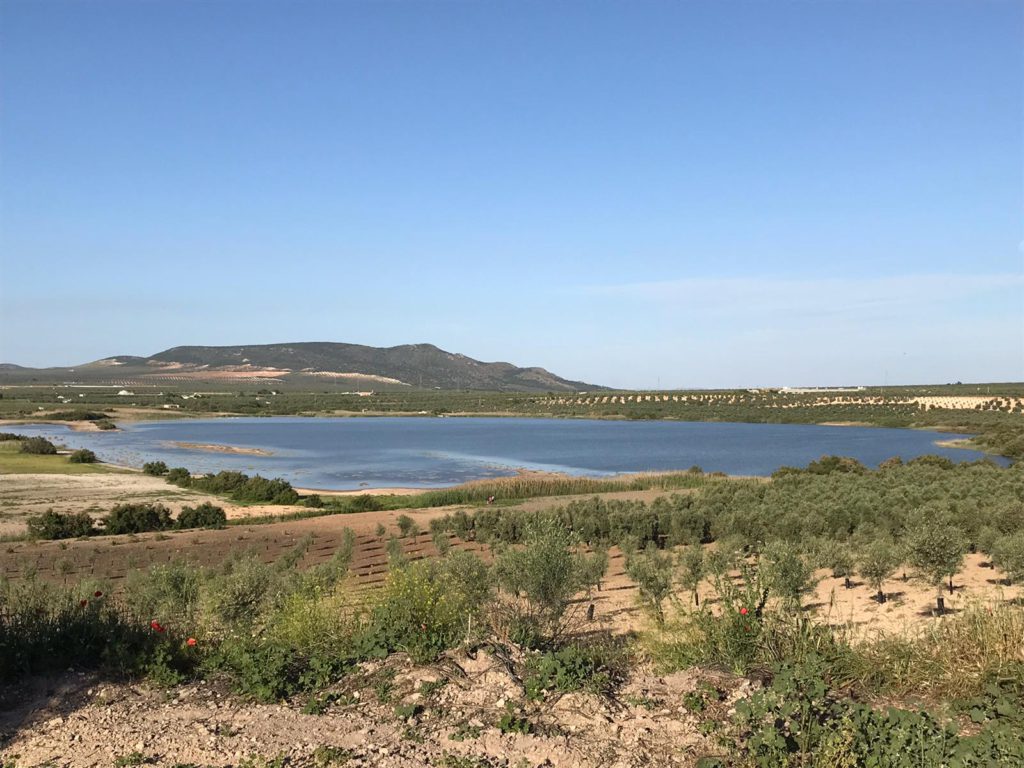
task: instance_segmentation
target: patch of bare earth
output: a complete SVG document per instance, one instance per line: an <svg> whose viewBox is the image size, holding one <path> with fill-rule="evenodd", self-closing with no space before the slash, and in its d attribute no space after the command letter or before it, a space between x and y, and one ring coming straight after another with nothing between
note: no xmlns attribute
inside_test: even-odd
<svg viewBox="0 0 1024 768"><path fill-rule="evenodd" d="M241 506L232 504L219 497L173 486L160 477L127 473L69 475L59 474L16 474L0 476L0 535L9 536L23 534L26 529L26 519L52 508L56 511L74 513L85 511L97 517L108 513L111 507L120 503L136 502L163 503L177 513L183 505L195 506L206 501L224 507L229 519L295 512L301 507L265 506Z"/></svg>
<svg viewBox="0 0 1024 768"><path fill-rule="evenodd" d="M186 763L205 766L229 766L254 757L288 757L290 767L341 765L356 767L405 768L448 765L499 766L569 766L587 768L691 767L699 756L714 748L699 731L697 717L682 704L686 693L696 690L703 673L689 672L660 677L640 669L613 699L583 692L547 697L542 703L527 701L522 684L501 660L483 651L471 655L455 652L431 667L414 667L401 657L362 665L329 692L320 694L321 714L303 714L304 700L272 705L255 704L232 697L215 683L199 683L168 690L102 682L91 676L70 674L26 692L21 701L0 716L4 737L0 757L30 766L48 762L66 768L109 765L133 753L160 767ZM751 690L748 682L717 675L711 679L723 696L705 716L724 716L738 698ZM505 733L499 726L502 716L512 710L528 724L530 733ZM475 762L456 763L457 758L473 758ZM380 680L390 681L383 696ZM324 762L325 755L333 755L338 762Z"/></svg>

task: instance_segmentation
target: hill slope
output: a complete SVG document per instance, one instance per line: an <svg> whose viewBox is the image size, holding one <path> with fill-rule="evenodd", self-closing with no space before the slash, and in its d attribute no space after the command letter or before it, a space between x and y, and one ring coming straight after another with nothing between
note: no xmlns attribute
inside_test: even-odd
<svg viewBox="0 0 1024 768"><path fill-rule="evenodd" d="M312 384L329 380L341 382L351 381L353 388L394 387L408 386L429 388L513 391L569 391L601 388L581 382L567 380L539 367L521 368L505 362L483 362L427 344L404 345L386 348L331 342L304 342L300 343L235 346L185 346L171 348L148 357L122 356L107 358L74 368L31 369L16 367L0 367L0 379L12 383L30 376L39 380L109 381L130 384L157 383L161 381L193 381L257 380Z"/></svg>

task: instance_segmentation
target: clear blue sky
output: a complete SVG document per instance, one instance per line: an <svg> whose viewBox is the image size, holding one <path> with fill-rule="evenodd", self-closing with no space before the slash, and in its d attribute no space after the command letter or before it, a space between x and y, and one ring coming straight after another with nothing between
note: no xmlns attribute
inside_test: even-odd
<svg viewBox="0 0 1024 768"><path fill-rule="evenodd" d="M331 340L380 345L428 342L478 358L544 366L566 377L625 387L1024 380L1024 148L1024 3L1017 1L833 2L140 2L1 0L0 13L0 361L32 365L75 364L114 354L150 354L173 345Z"/></svg>

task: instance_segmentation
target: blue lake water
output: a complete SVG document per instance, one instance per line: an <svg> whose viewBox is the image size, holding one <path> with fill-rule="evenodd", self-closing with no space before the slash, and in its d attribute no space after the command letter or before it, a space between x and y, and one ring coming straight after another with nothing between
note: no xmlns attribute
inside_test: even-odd
<svg viewBox="0 0 1024 768"><path fill-rule="evenodd" d="M301 488L352 489L363 487L438 487L483 478L513 475L519 467L588 476L604 476L638 471L686 469L692 466L739 475L767 475L783 465L802 466L826 454L850 456L871 467L894 455L906 459L925 454L939 454L960 462L984 457L977 451L936 446L935 441L951 438L950 434L901 429L709 422L568 420L515 418L274 418L227 418L123 424L120 432L75 432L58 425L26 425L13 428L22 433L47 436L73 448L90 448L104 461L139 467L146 461L161 460L199 474L229 469L287 479ZM177 442L227 445L268 450L269 456L218 453L177 447Z"/></svg>

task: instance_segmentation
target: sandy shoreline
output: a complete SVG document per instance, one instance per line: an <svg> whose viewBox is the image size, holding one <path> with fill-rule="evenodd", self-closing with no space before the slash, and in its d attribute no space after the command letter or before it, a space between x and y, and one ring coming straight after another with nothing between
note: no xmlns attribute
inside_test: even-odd
<svg viewBox="0 0 1024 768"><path fill-rule="evenodd" d="M219 453L261 456L273 456L273 452L265 449L219 444L198 443L179 441L175 441L170 443L176 447L191 450Z"/></svg>

